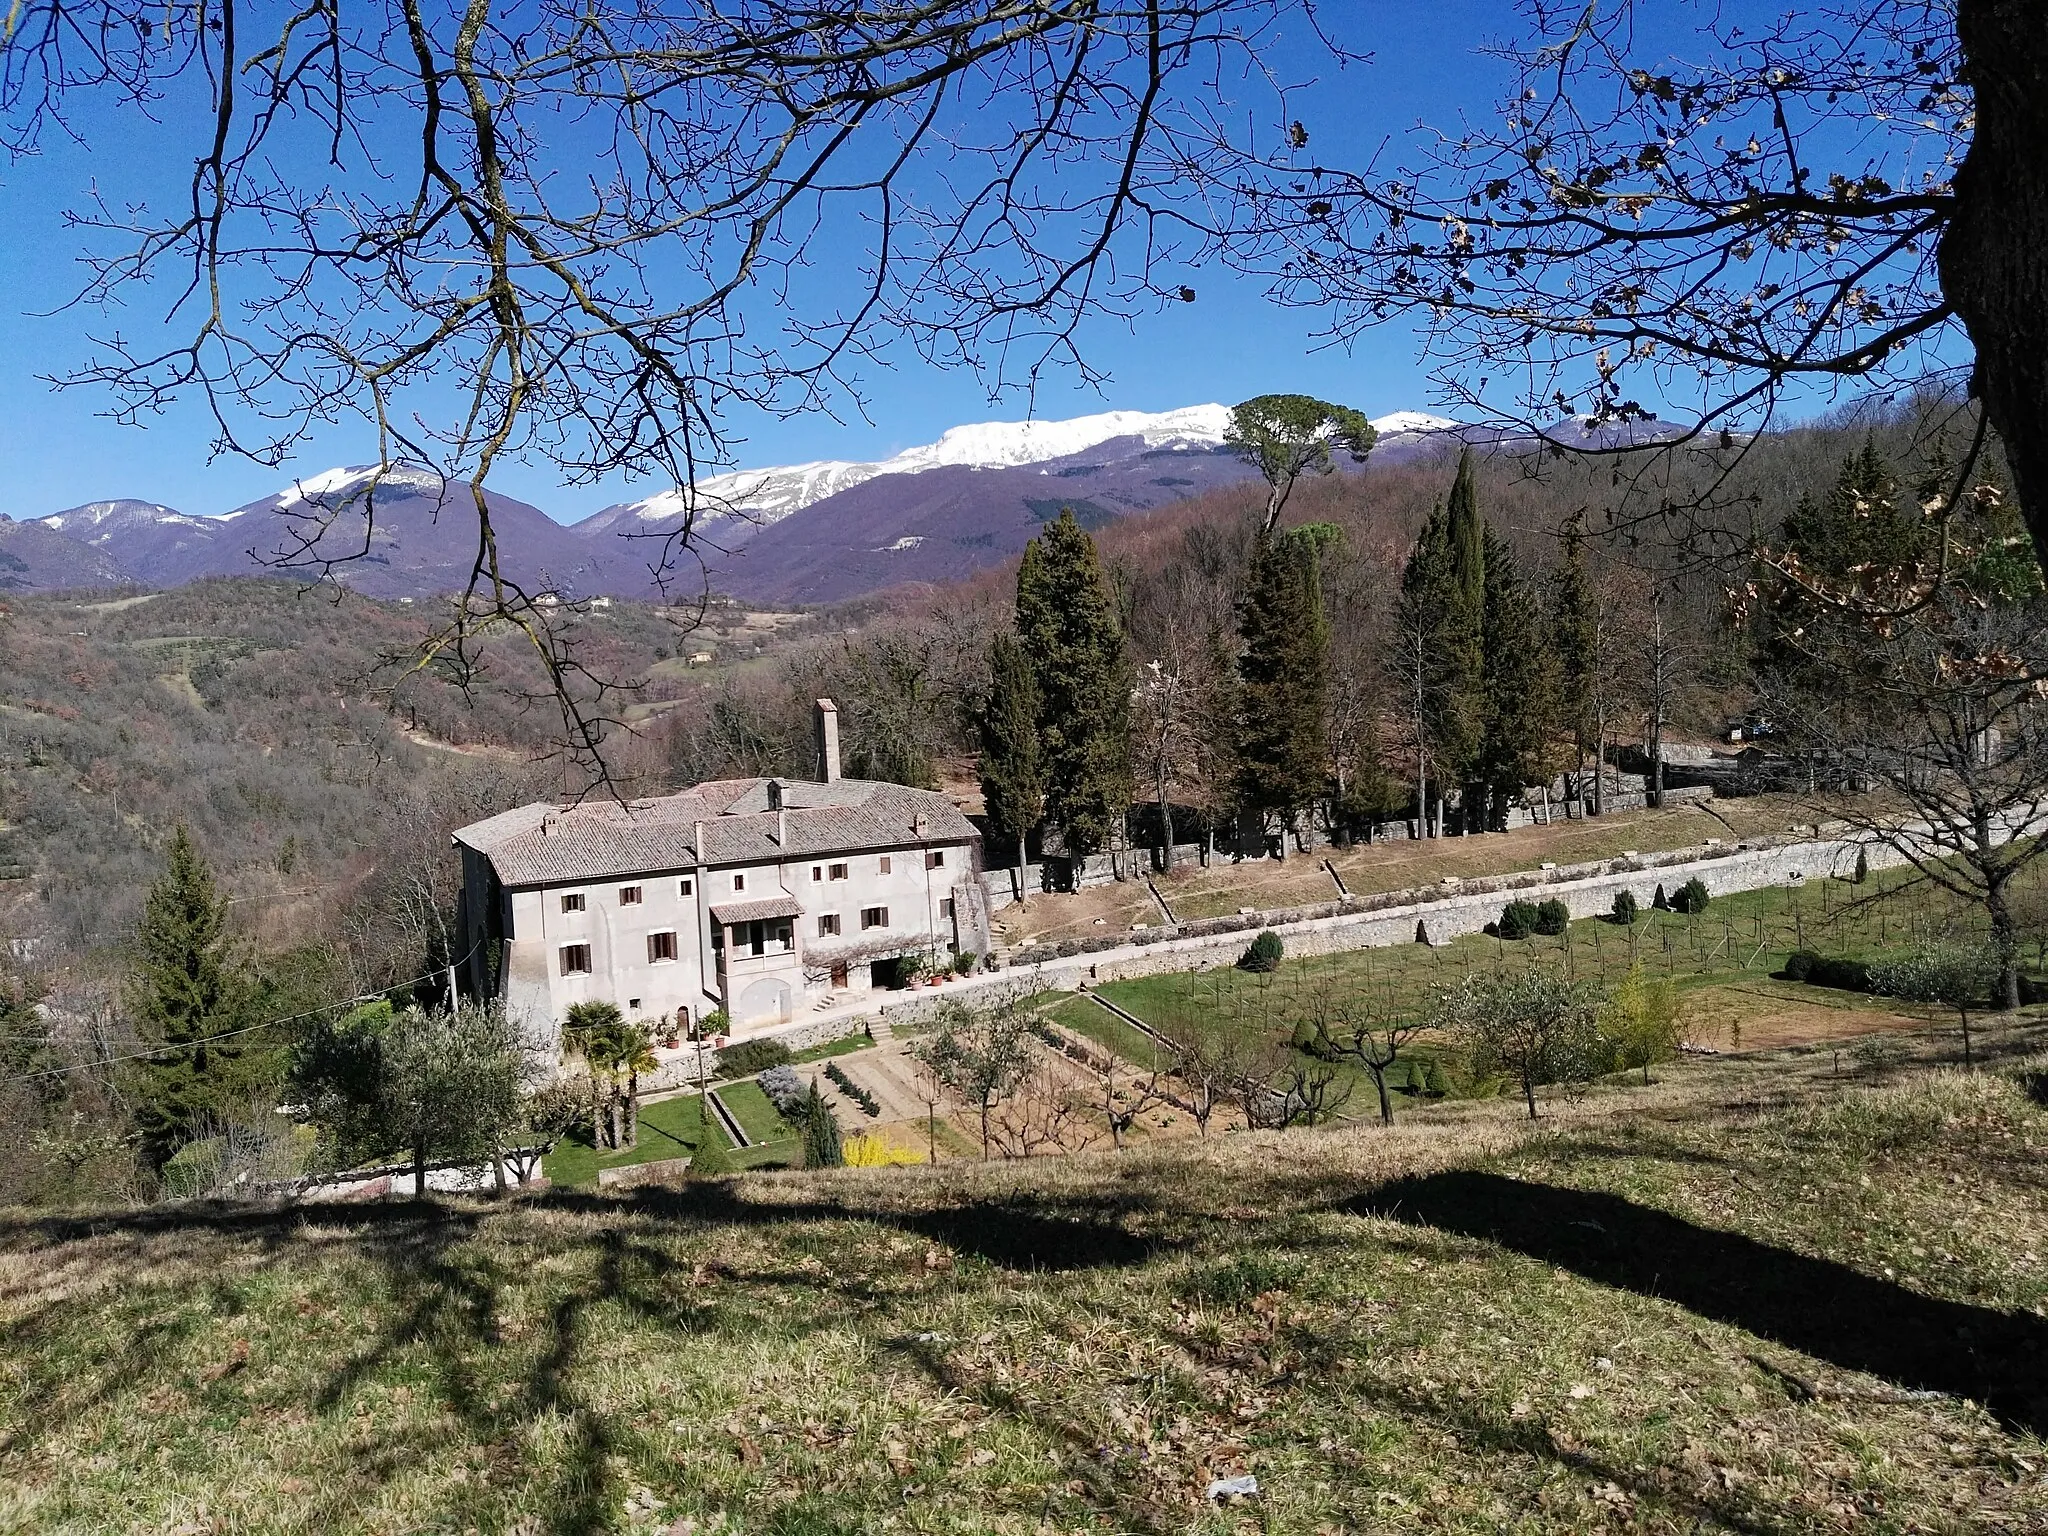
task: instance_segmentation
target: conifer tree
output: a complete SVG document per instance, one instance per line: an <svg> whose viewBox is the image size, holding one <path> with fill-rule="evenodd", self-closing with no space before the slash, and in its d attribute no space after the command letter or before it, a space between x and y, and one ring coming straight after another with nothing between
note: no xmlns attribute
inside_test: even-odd
<svg viewBox="0 0 2048 1536"><path fill-rule="evenodd" d="M242 1041L223 1037L248 1022L252 988L226 929L226 903L216 890L212 872L182 824L174 832L163 873L150 890L135 942L130 1004L145 1044L164 1047L134 1064L131 1093L146 1160L159 1169L186 1139L201 1116L226 1104L238 1088Z"/></svg>
<svg viewBox="0 0 2048 1536"><path fill-rule="evenodd" d="M1479 826L1491 829L1504 826L1508 801L1523 785L1546 778L1557 709L1557 665L1540 607L1511 549L1488 528L1484 532L1484 599L1482 641L1483 736L1474 791Z"/></svg>
<svg viewBox="0 0 2048 1536"><path fill-rule="evenodd" d="M1469 484L1469 462L1460 460L1461 510L1455 530L1449 511L1439 504L1425 524L1403 574L1396 614L1398 641L1388 680L1411 717L1418 748L1417 815L1425 825L1429 822L1428 791L1433 782L1439 803L1447 786L1464 783L1476 762L1482 734L1483 541L1477 537L1476 501Z"/></svg>
<svg viewBox="0 0 2048 1536"><path fill-rule="evenodd" d="M1028 545L1019 568L1016 606L1018 636L1038 690L1040 747L1045 787L1045 817L1059 828L1069 856L1077 859L1102 849L1128 810L1135 789L1130 750L1133 681L1125 653L1118 599L1091 539L1068 508Z"/></svg>
<svg viewBox="0 0 2048 1536"><path fill-rule="evenodd" d="M1259 471L1269 484L1269 495L1261 529L1262 538L1272 538L1293 485L1304 474L1330 474L1334 469L1334 451L1347 452L1355 463L1363 463L1376 442L1377 432L1360 411L1300 394L1281 394L1257 397L1234 406L1224 444Z"/></svg>
<svg viewBox="0 0 2048 1536"><path fill-rule="evenodd" d="M844 1155L841 1135L829 1104L814 1079L801 1109L804 1167L812 1169L844 1166Z"/></svg>
<svg viewBox="0 0 2048 1536"><path fill-rule="evenodd" d="M1243 650L1239 661L1238 744L1240 791L1243 803L1257 810L1278 812L1288 828L1299 832L1299 814L1324 793L1328 778L1325 723L1329 680L1329 630L1322 603L1318 536L1310 530L1298 529L1256 545L1238 615Z"/></svg>
<svg viewBox="0 0 2048 1536"><path fill-rule="evenodd" d="M1026 839L1043 814L1044 782L1039 730L1040 701L1029 658L1012 634L998 632L990 645L991 688L979 722L981 783L991 831L999 843L1015 840L1017 893L1021 902L1029 899L1025 885Z"/></svg>
<svg viewBox="0 0 2048 1536"><path fill-rule="evenodd" d="M1587 755L1596 734L1595 703L1600 661L1599 604L1587 563L1582 519L1575 514L1560 531L1560 560L1553 582L1551 626L1557 660L1558 712L1561 724L1570 730L1573 742L1575 775L1583 782Z"/></svg>

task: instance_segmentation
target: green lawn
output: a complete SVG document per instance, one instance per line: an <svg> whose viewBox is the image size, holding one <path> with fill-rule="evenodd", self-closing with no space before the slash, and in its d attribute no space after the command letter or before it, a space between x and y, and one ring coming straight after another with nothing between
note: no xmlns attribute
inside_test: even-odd
<svg viewBox="0 0 2048 1536"><path fill-rule="evenodd" d="M794 1133L782 1119L755 1080L750 1079L718 1090L718 1096L739 1123L751 1141L763 1144L791 1140Z"/></svg>
<svg viewBox="0 0 2048 1536"><path fill-rule="evenodd" d="M806 1049L791 1056L791 1063L798 1064L814 1062L867 1049L873 1048L875 1042L864 1033L856 1033Z"/></svg>

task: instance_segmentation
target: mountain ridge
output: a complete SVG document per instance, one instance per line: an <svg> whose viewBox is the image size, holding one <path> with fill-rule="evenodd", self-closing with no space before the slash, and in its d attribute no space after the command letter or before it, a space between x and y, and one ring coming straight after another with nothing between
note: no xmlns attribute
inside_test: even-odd
<svg viewBox="0 0 2048 1536"><path fill-rule="evenodd" d="M744 600L818 603L858 596L903 582L952 579L1008 557L1065 504L1094 525L1254 475L1225 444L1231 411L1213 402L1161 412L1111 411L1060 420L989 421L956 425L934 440L873 461L824 460L719 473L563 524L532 505L487 489L501 572L527 590L571 597L660 598L667 579L656 565L686 525L709 583ZM172 586L208 576L265 574L336 581L372 596L423 598L462 588L478 561L470 486L414 463L330 467L220 515L201 516L133 497L95 501L10 526L38 531L10 535L12 590L45 590L84 584ZM1405 410L1378 418L1381 457L1469 430L1446 418Z"/></svg>

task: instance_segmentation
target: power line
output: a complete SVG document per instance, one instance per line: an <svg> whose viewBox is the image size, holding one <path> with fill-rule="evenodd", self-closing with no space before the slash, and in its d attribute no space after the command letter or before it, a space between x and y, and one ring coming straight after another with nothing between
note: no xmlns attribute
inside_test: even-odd
<svg viewBox="0 0 2048 1536"><path fill-rule="evenodd" d="M161 1046L148 1050L62 1067L46 1069L0 1080L0 1085L32 1081L48 1077L94 1070L116 1064L202 1048L215 1042L306 1019L335 1010L383 1000L386 993L439 977L464 964L481 946L481 941L465 955L448 966L393 984L382 991L324 1005L310 1010L207 1036L185 1044Z"/></svg>

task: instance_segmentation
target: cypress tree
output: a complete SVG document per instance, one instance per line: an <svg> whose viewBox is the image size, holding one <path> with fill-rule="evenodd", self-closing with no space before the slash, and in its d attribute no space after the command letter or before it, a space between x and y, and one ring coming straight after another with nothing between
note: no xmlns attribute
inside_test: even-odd
<svg viewBox="0 0 2048 1536"><path fill-rule="evenodd" d="M1484 531L1484 601L1482 634L1484 731L1475 790L1484 827L1503 827L1508 801L1524 785L1547 777L1552 734L1557 716L1557 664L1539 605L1510 548L1488 528Z"/></svg>
<svg viewBox="0 0 2048 1536"><path fill-rule="evenodd" d="M1018 638L1038 690L1040 747L1045 789L1045 818L1060 829L1068 856L1078 859L1101 849L1128 810L1135 789L1130 749L1133 680L1127 660L1117 598L1091 539L1067 508L1028 545L1019 568L1016 606Z"/></svg>
<svg viewBox="0 0 2048 1536"><path fill-rule="evenodd" d="M1026 840L1043 813L1044 787L1039 732L1040 699L1028 657L1013 635L998 632L990 646L991 688L979 722L980 779L991 830L998 841L1015 840L1018 899L1028 899L1023 871L1028 859Z"/></svg>
<svg viewBox="0 0 2048 1536"><path fill-rule="evenodd" d="M814 1079L802 1108L802 1143L805 1167L811 1169L844 1166L844 1155L840 1132L828 1104Z"/></svg>
<svg viewBox="0 0 2048 1536"><path fill-rule="evenodd" d="M1318 538L1310 530L1300 529L1256 545L1238 615L1242 650L1239 662L1238 729L1239 786L1242 803L1256 810L1279 812L1290 829L1298 829L1298 815L1324 792L1327 780L1326 720L1329 679L1329 630L1322 603Z"/></svg>
<svg viewBox="0 0 2048 1536"><path fill-rule="evenodd" d="M1599 606L1585 556L1583 521L1575 514L1560 531L1560 559L1553 586L1552 631L1557 662L1559 720L1572 732L1575 772L1583 781L1587 757L1595 737L1595 704L1598 685L1599 641Z"/></svg>
<svg viewBox="0 0 2048 1536"><path fill-rule="evenodd" d="M1481 705L1483 586L1483 547L1468 560L1459 553L1469 520L1464 512L1455 532L1447 509L1440 504L1426 522L1403 573L1397 612L1399 643L1397 675L1390 678L1413 721L1440 801L1448 785L1465 783L1477 760L1483 723ZM1479 572L1480 584L1468 592L1468 569ZM1418 803L1418 818L1428 823L1428 806ZM1469 477L1469 464L1461 460L1461 479ZM1418 798L1424 798L1427 785L1418 781ZM1474 506L1467 489L1464 505Z"/></svg>
<svg viewBox="0 0 2048 1536"><path fill-rule="evenodd" d="M131 1074L135 1119L148 1163L159 1169L186 1139L201 1116L227 1103L238 1084L242 1042L217 1038L247 1022L251 990L225 927L226 901L218 895L210 868L181 824L174 833L163 873L151 888L135 942L130 1004L144 1042L167 1048L135 1063Z"/></svg>

